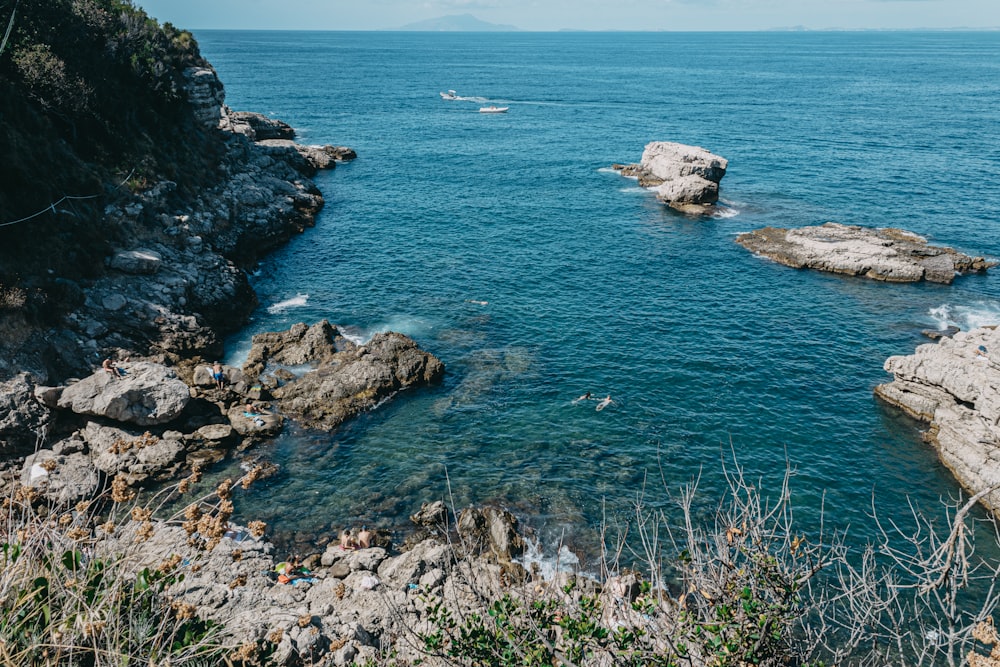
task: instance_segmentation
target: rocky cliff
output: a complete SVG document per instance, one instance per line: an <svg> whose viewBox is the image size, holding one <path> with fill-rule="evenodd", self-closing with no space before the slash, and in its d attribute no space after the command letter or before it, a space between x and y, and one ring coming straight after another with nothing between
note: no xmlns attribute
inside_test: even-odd
<svg viewBox="0 0 1000 667"><path fill-rule="evenodd" d="M913 354L889 357L884 368L893 375L893 380L875 387L876 396L930 425L925 437L937 450L941 460L971 494L991 491L982 501L995 512L1000 511L1000 332L994 327L982 327L969 332L958 332L952 337L942 337L937 343L918 346Z"/></svg>

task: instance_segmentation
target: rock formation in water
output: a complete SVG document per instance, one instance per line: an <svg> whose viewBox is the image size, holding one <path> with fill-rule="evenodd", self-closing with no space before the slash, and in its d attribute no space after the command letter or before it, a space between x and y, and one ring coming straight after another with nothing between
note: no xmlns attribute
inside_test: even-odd
<svg viewBox="0 0 1000 667"><path fill-rule="evenodd" d="M324 320L310 327L300 323L283 332L258 334L253 337L251 350L243 370L246 375L267 387L282 411L310 428L332 429L347 419L376 405L401 390L434 382L443 375L444 366L435 356L421 350L412 339L397 333L379 333L362 346L340 335L338 329ZM309 366L309 371L299 374L288 371L288 367ZM282 368L289 373L284 380L275 370Z"/></svg>
<svg viewBox="0 0 1000 667"><path fill-rule="evenodd" d="M735 241L754 253L795 268L808 268L890 282L907 282L926 281L950 284L957 274L983 271L997 263L982 257L971 257L950 248L929 245L927 239L907 231L891 228L867 228L829 222L822 225L788 229L768 227L739 235Z"/></svg>
<svg viewBox="0 0 1000 667"><path fill-rule="evenodd" d="M728 160L699 147L670 142L650 142L645 148L639 164L612 166L624 175L637 178L641 186L653 189L658 199L673 208L688 213L702 214L710 211L719 198L719 184L726 171Z"/></svg>
<svg viewBox="0 0 1000 667"><path fill-rule="evenodd" d="M925 437L937 450L941 460L954 474L961 484L972 494L1000 487L1000 331L994 327L982 327L969 332L959 332L950 337L943 337L936 343L920 345L911 355L889 357L884 368L894 376L892 380L875 388L876 396L930 425ZM983 502L996 512L1000 511L1000 489L984 497Z"/></svg>

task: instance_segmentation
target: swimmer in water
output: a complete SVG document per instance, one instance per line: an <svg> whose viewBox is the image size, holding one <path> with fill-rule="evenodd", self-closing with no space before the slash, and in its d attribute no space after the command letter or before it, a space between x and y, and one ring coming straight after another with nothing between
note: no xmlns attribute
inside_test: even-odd
<svg viewBox="0 0 1000 667"><path fill-rule="evenodd" d="M613 402L609 394L608 396L600 401L596 407L596 411L600 411L609 405L613 403Z"/></svg>
<svg viewBox="0 0 1000 667"><path fill-rule="evenodd" d="M573 403L577 403L582 401L591 399L593 397L592 396L591 392L586 392L586 393L575 399L574 399Z"/></svg>

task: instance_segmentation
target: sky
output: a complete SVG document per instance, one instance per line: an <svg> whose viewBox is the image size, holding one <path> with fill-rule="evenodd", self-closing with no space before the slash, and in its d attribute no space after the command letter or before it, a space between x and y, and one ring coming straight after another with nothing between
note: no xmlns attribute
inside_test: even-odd
<svg viewBox="0 0 1000 667"><path fill-rule="evenodd" d="M513 25L527 31L588 30L663 30L700 31L761 30L791 28L824 29L897 29L1000 28L1000 0L133 0L155 18L188 29L394 30L410 23L456 14L469 14L489 23Z"/></svg>

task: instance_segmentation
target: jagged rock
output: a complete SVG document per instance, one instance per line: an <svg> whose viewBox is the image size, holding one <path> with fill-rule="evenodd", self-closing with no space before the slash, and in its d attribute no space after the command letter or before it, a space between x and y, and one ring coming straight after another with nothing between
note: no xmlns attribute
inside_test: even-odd
<svg viewBox="0 0 1000 667"><path fill-rule="evenodd" d="M178 378L175 372L161 365L148 362L119 363L127 374L121 377L115 377L102 370L64 389L58 401L58 407L84 415L106 417L113 420L141 425L150 425L166 423L180 416L190 399L190 391L186 384Z"/></svg>
<svg viewBox="0 0 1000 667"><path fill-rule="evenodd" d="M248 377L255 378L260 376L269 363L289 366L318 365L333 359L339 349L354 349L354 344L341 336L339 331L325 319L311 326L301 323L294 324L289 330L282 332L267 332L252 336L252 346L242 369Z"/></svg>
<svg viewBox="0 0 1000 667"><path fill-rule="evenodd" d="M890 357L885 363L885 370L893 374L893 380L875 387L875 395L931 426L925 437L937 450L942 461L955 475L961 484L973 494L1000 485L1000 362L1000 331L993 327L985 327L943 338L935 344L919 345L912 355ZM1000 490L986 496L982 502L1000 514ZM985 355L978 353L980 346L986 349Z"/></svg>
<svg viewBox="0 0 1000 667"><path fill-rule="evenodd" d="M157 252L141 249L143 250L122 250L115 253L110 260L110 267L124 273L141 275L148 274L153 274L160 270L162 263L162 256ZM124 300L118 295L110 295L103 299L104 303L117 297L122 300L119 304L116 300L117 307L105 306L108 310L119 310L124 304Z"/></svg>
<svg viewBox="0 0 1000 667"><path fill-rule="evenodd" d="M295 136L295 131L291 126L278 119L271 118L257 112L230 111L227 116L233 127L233 131L243 134L254 141L273 140L292 140Z"/></svg>
<svg viewBox="0 0 1000 667"><path fill-rule="evenodd" d="M213 374L211 364L199 364L194 369L192 380L194 385L202 387L214 387L216 383ZM244 374L240 368L222 364L225 385L240 385L242 386L246 384Z"/></svg>
<svg viewBox="0 0 1000 667"><path fill-rule="evenodd" d="M458 531L466 549L474 553L491 553L500 563L508 563L514 558L521 556L524 551L524 543L518 532L518 520L509 511L493 507L478 508L470 507L460 513L458 519Z"/></svg>
<svg viewBox="0 0 1000 667"><path fill-rule="evenodd" d="M50 411L35 398L35 389L32 377L29 373L21 373L13 378L0 384L0 457L7 458L22 456L34 450L50 419Z"/></svg>
<svg viewBox="0 0 1000 667"><path fill-rule="evenodd" d="M435 501L430 503L422 503L419 511L410 516L410 520L415 524L419 526L431 528L439 528L447 525L448 513L447 507L443 501Z"/></svg>
<svg viewBox="0 0 1000 667"><path fill-rule="evenodd" d="M142 483L152 478L161 478L176 472L183 461L184 445L178 438L159 437L146 433L140 434L98 424L94 422L88 422L81 434L90 449L90 455L94 465L100 470L110 476L121 474L129 484Z"/></svg>
<svg viewBox="0 0 1000 667"><path fill-rule="evenodd" d="M910 232L892 228L872 229L829 222L822 225L790 229L768 227L739 235L735 241L754 253L795 268L809 268L890 282L913 282L922 280L950 284L956 274L983 271L997 263L980 257L970 257L950 248L929 245L926 239Z"/></svg>
<svg viewBox="0 0 1000 667"><path fill-rule="evenodd" d="M214 129L219 125L224 98L224 89L214 70L209 67L190 67L183 72L186 82L185 91L197 121L206 129Z"/></svg>
<svg viewBox="0 0 1000 667"><path fill-rule="evenodd" d="M92 498L99 488L100 476L89 456L80 452L65 454L57 454L54 450L43 449L26 458L22 467L21 484L36 489L47 501L60 505L69 505Z"/></svg>
<svg viewBox="0 0 1000 667"><path fill-rule="evenodd" d="M349 148L326 145L302 145L286 139L270 139L258 141L258 145L268 154L285 160L307 175L312 175L318 170L335 168L337 162L356 158L356 153Z"/></svg>
<svg viewBox="0 0 1000 667"><path fill-rule="evenodd" d="M702 148L671 142L652 142L646 145L640 163L636 165L612 165L624 175L638 178L641 186L654 189L658 199L673 208L690 213L707 213L718 200L719 183L725 174L728 164L727 160Z"/></svg>
<svg viewBox="0 0 1000 667"><path fill-rule="evenodd" d="M332 429L350 417L374 407L381 401L406 388L436 381L443 375L444 366L436 357L421 350L412 339L397 333L376 334L366 345L358 346L339 336L336 328L324 320L312 327L297 323L289 331L255 336L244 370L251 379L270 363L282 363L298 366L309 363L319 367L271 391L282 412L311 428Z"/></svg>

